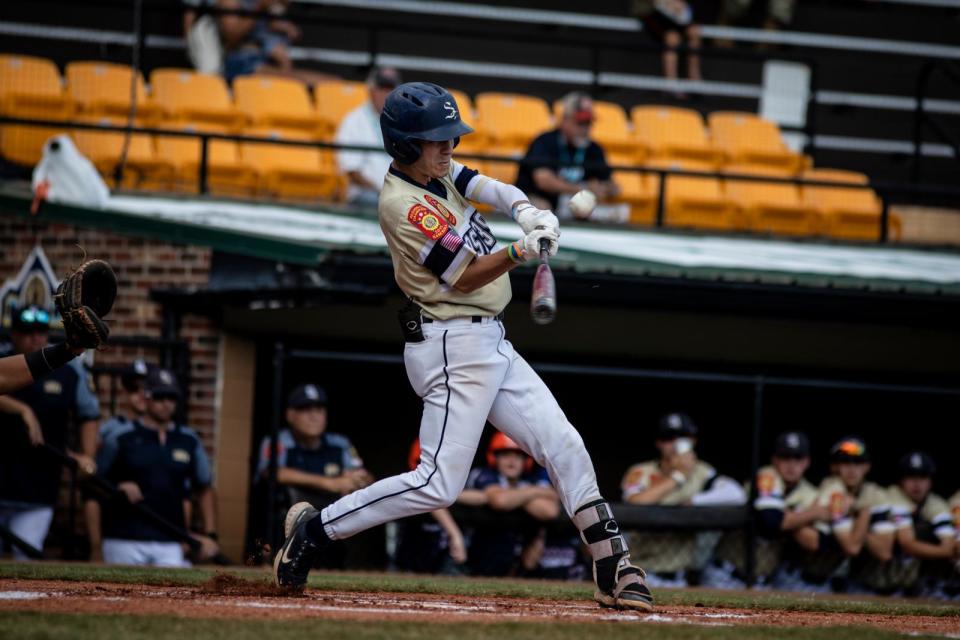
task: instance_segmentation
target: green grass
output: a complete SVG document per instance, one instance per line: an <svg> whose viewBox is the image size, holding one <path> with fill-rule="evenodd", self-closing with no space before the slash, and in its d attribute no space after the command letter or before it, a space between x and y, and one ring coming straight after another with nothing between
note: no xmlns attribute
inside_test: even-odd
<svg viewBox="0 0 960 640"><path fill-rule="evenodd" d="M472 640L487 638L518 640L580 640L597 637L609 640L652 638L659 640L691 640L701 638L717 640L784 638L788 639L883 640L904 637L900 634L865 627L793 628L750 626L710 627L648 623L571 624L565 623L494 623L485 625L432 623L426 628L422 623L393 621L386 623L334 620L248 620L179 618L166 616L83 615L13 612L0 614L0 628L5 639L14 640L160 640L166 638L181 640L263 640L268 637L286 640L401 640L421 638L428 634L431 640L453 639Z"/></svg>
<svg viewBox="0 0 960 640"><path fill-rule="evenodd" d="M586 600L591 598L592 588L587 584L508 579L459 578L394 574L352 573L327 573L311 574L309 587L322 590L389 591L393 592L485 596L524 597L563 600ZM955 605L893 598L864 598L811 594L807 595L733 591L664 590L655 591L658 605L698 605L739 609L940 616L960 618L960 608ZM42 563L0 563L0 578L83 581L182 586L197 585L209 579L220 570L211 568L177 569L138 568ZM249 580L269 580L266 568L230 568L227 572Z"/></svg>

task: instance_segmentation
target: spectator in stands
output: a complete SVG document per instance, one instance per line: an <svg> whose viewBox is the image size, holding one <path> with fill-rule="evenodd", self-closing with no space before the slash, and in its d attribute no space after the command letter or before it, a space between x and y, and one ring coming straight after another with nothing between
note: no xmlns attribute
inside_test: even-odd
<svg viewBox="0 0 960 640"><path fill-rule="evenodd" d="M4 443L0 450L0 526L9 530L35 549L42 550L52 521L54 508L58 500L62 473L61 461L43 449L44 445L68 454L76 460L81 471L91 473L95 471L94 461L84 454L68 451L68 446L78 441L95 440L99 403L91 392L88 378L79 360L73 360L68 366L60 367L42 379L0 398L0 433L4 433ZM50 324L50 311L32 305L12 310L11 345L5 349L15 354L26 354L47 346ZM13 548L14 558L27 558L19 548ZM79 438L71 429L72 424L79 424Z"/></svg>
<svg viewBox="0 0 960 640"><path fill-rule="evenodd" d="M470 538L468 563L472 573L476 575L498 576L515 575L536 570L544 546L535 542L542 535L543 523L556 519L560 512L559 500L545 470L536 466L533 460L511 439L498 431L491 439L487 452L487 466L472 469L466 484L467 494L460 499L471 502L478 492L482 492L487 506L496 511L517 512L525 524L507 528L502 522L474 527Z"/></svg>
<svg viewBox="0 0 960 640"><path fill-rule="evenodd" d="M756 497L754 501L758 536L754 572L757 587L769 585L779 565L782 556L793 554L792 533L798 529L829 517L828 507L816 504L817 490L804 476L810 464L810 446L807 434L790 430L779 435L775 442L771 465L761 468L756 475ZM746 569L743 532L737 531L725 535L718 546L716 559L705 572L703 585L721 588L743 588L746 584Z"/></svg>
<svg viewBox="0 0 960 640"><path fill-rule="evenodd" d="M797 530L794 535L795 540L806 552L778 574L773 586L781 589L814 591L845 590L849 576L847 559L857 558L864 550L882 563L891 559L894 537L894 526L889 517L890 507L886 492L876 484L865 480L870 468L870 457L863 439L847 437L837 442L830 450L831 475L824 479L819 488L816 504L829 508L829 517Z"/></svg>
<svg viewBox="0 0 960 640"><path fill-rule="evenodd" d="M658 426L656 446L660 453L659 459L633 465L626 471L621 484L623 501L632 504L686 505L690 506L711 505L745 505L747 497L742 487L732 479L721 475L709 464L698 459L695 450L698 428L688 414L672 413L662 417ZM698 550L698 533L634 533L635 541L631 546L635 551L633 559L647 569L647 583L659 586L681 586L699 581L699 573L707 559L701 546Z"/></svg>
<svg viewBox="0 0 960 640"><path fill-rule="evenodd" d="M217 0L182 0L184 6L183 23L183 32L187 45L187 52L192 64L199 73L214 74L220 74L223 70L223 49L220 40L217 17L211 14L200 13L204 8L217 6Z"/></svg>
<svg viewBox="0 0 960 640"><path fill-rule="evenodd" d="M84 453L95 458L101 442L110 438L115 431L124 430L135 421L141 420L146 410L146 398L144 394L144 384L149 368L143 359L137 357L120 376L121 386L124 392L123 404L126 408L127 413L118 413L100 424L97 441L83 443ZM90 546L90 561L102 561L102 539L100 502L88 491L84 491L84 515Z"/></svg>
<svg viewBox="0 0 960 640"><path fill-rule="evenodd" d="M792 21L797 0L723 0L721 7L721 12L718 22L722 25L742 25L754 23L752 18L757 15L761 16L760 25L764 29L770 31L777 31L789 25ZM728 41L724 41L720 44L728 45Z"/></svg>
<svg viewBox="0 0 960 640"><path fill-rule="evenodd" d="M903 455L898 465L899 483L888 488L891 519L896 529L893 556L891 562L880 562L871 557L855 569L853 579L871 591L882 594L902 592L906 595L929 595L940 591L936 583L949 577L955 552L955 532L949 507L945 500L932 492L932 479L936 471L935 461L927 453L916 451ZM919 582L927 577L927 585ZM920 568L926 563L925 572Z"/></svg>
<svg viewBox="0 0 960 640"><path fill-rule="evenodd" d="M327 431L328 417L328 396L323 388L314 384L303 384L293 389L288 397L285 415L288 427L278 433L277 452L277 482L284 491L283 501L292 504L302 501L310 502L316 509L321 509L342 496L369 485L373 480L372 475L365 469L356 449L345 435ZM261 443L257 477L262 480L268 478L271 454L270 438L265 436ZM324 554L325 568L343 568L346 556L346 546L339 544Z"/></svg>
<svg viewBox="0 0 960 640"><path fill-rule="evenodd" d="M461 572L460 567L467 561L467 551L466 544L462 531L448 510L444 508L429 513L421 514L398 521L398 541L395 554L396 565L399 570L420 573L432 573L457 574ZM412 472L419 465L421 448L417 438L411 447L408 459L408 467Z"/></svg>
<svg viewBox="0 0 960 640"><path fill-rule="evenodd" d="M216 529L215 498L209 461L199 436L187 426L178 424L173 419L182 393L174 373L157 367L149 372L144 383L145 411L141 417L109 431L97 454L97 465L101 474L117 486L120 492L103 503L103 532L102 553L105 563L162 566L188 566L181 543L168 532L140 515L133 505L141 503L177 527L185 529L190 525L185 503L192 493L197 493L203 527L203 534L192 534L202 545L201 558L212 557L219 552Z"/></svg>
<svg viewBox="0 0 960 640"><path fill-rule="evenodd" d="M686 45L690 50L687 54L687 74L690 80L698 81L702 79L699 51L701 44L700 28L694 21L693 9L686 0L634 0L633 12L643 23L645 32L663 46L662 63L664 77L672 81L678 79L678 48L686 41ZM676 97L682 99L687 97L679 91L672 93Z"/></svg>
<svg viewBox="0 0 960 640"><path fill-rule="evenodd" d="M341 122L335 136L335 142L339 144L378 147L377 151L362 151L342 150L337 153L340 170L347 175L349 181L347 198L350 203L375 207L391 160L390 156L383 151L383 141L379 120L387 95L402 82L400 74L393 68L373 68L365 81L369 92L369 100L346 115Z"/></svg>
<svg viewBox="0 0 960 640"><path fill-rule="evenodd" d="M616 197L620 191L611 178L612 173L602 148L589 137L594 118L593 101L587 93L573 92L562 98L562 116L558 128L540 135L529 146L520 167L516 186L529 195L532 204L539 208L552 210L561 218L572 217L568 204L571 197L580 190L587 189L593 192L601 202ZM598 205L590 219L608 219L624 221L629 217L629 207L624 205Z"/></svg>
<svg viewBox="0 0 960 640"><path fill-rule="evenodd" d="M270 13L271 18L265 18L233 14L219 15L219 29L224 48L223 73L228 82L241 75L264 74L292 77L311 85L332 79L331 75L294 68L290 58L289 44L300 37L300 29L283 17L288 4L287 0L217 0L219 8Z"/></svg>

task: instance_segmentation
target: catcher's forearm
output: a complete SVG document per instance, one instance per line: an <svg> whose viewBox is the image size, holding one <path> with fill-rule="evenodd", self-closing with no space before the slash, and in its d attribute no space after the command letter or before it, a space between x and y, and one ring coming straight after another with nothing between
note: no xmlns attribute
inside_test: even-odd
<svg viewBox="0 0 960 640"><path fill-rule="evenodd" d="M0 394L6 394L28 385L33 382L33 378L31 374L24 356L19 354L0 359Z"/></svg>

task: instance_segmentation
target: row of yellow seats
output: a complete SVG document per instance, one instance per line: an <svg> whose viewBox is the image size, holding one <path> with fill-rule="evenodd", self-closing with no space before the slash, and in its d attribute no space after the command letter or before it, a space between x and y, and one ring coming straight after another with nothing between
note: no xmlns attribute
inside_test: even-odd
<svg viewBox="0 0 960 640"><path fill-rule="evenodd" d="M808 169L798 176L807 181L837 182L864 186L860 188L820 185L802 185L728 178L670 175L665 179L664 220L668 226L729 231L747 231L797 236L820 236L856 240L877 240L880 230L882 203L868 184L868 177L861 173L835 169ZM631 204L631 223L652 224L655 219L660 187L659 175L617 170L613 176L621 191L620 200ZM790 176L767 165L728 165L724 172L734 175L753 175L785 178ZM654 169L712 172L715 168L708 164L689 161L653 161L644 166ZM901 219L891 214L889 223L890 237L900 238Z"/></svg>
<svg viewBox="0 0 960 640"><path fill-rule="evenodd" d="M0 148L9 159L25 164L50 136L63 133L69 134L82 154L86 156L112 186L169 191L197 192L202 143L198 138L175 136L132 134L127 151L123 185L114 184L113 177L122 153L125 135L121 132L75 129L23 127L3 127L0 133ZM239 142L211 139L208 145L207 179L210 193L221 195L249 196L258 195L281 198L310 200L343 198L347 179L339 173L332 152L315 148L257 142ZM303 131L253 128L243 132L246 136L292 140L311 140ZM226 133L210 125L186 125L175 129ZM103 118L89 120L95 124L121 126L124 121Z"/></svg>

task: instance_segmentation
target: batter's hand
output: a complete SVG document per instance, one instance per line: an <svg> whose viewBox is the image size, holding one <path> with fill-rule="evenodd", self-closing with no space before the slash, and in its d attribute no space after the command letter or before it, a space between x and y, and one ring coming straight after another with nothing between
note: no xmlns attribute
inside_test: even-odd
<svg viewBox="0 0 960 640"><path fill-rule="evenodd" d="M558 246L558 237L556 233L549 229L535 229L527 234L522 240L524 259L528 260L538 258L540 254L540 240L545 238L549 243L548 255L551 257L557 254Z"/></svg>
<svg viewBox="0 0 960 640"><path fill-rule="evenodd" d="M559 225L559 221L555 214L551 211L538 209L529 203L522 203L517 205L516 214L516 220L523 230L525 234L530 234L532 231L540 229L550 229L558 238L560 234Z"/></svg>

